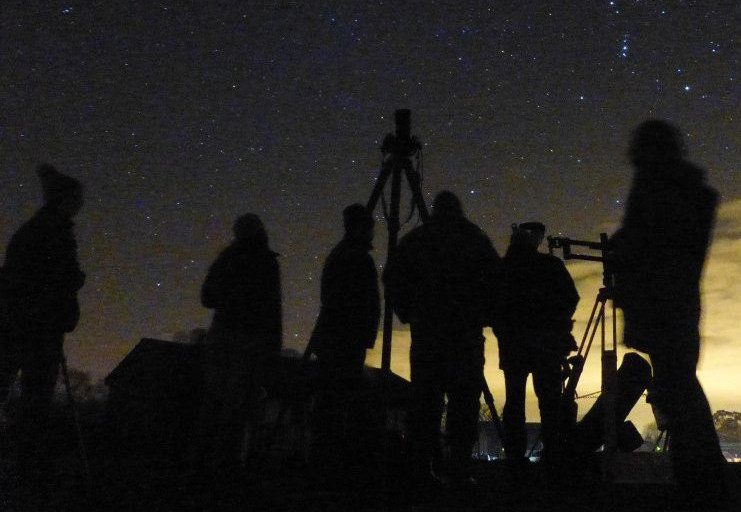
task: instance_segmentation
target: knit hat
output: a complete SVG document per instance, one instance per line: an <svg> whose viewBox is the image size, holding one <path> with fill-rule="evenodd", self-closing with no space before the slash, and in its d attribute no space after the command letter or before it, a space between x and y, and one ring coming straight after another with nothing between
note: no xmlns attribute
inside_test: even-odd
<svg viewBox="0 0 741 512"><path fill-rule="evenodd" d="M434 199L432 205L432 212L433 216L441 218L450 218L461 217L463 216L463 212L460 200L455 194L447 190L442 190Z"/></svg>
<svg viewBox="0 0 741 512"><path fill-rule="evenodd" d="M44 200L46 204L55 204L66 198L73 194L80 194L82 191L82 185L78 180L57 171L55 167L49 164L42 164L37 168L36 172L40 179L42 187Z"/></svg>
<svg viewBox="0 0 741 512"><path fill-rule="evenodd" d="M233 225L232 231L236 239L241 240L246 240L255 238L258 234L265 234L265 229L263 224L258 216L252 213L248 213L237 218Z"/></svg>
<svg viewBox="0 0 741 512"><path fill-rule="evenodd" d="M634 130L630 144L628 154L633 162L655 162L681 160L686 156L686 147L680 130L675 126L665 121L656 119L650 119L642 123Z"/></svg>
<svg viewBox="0 0 741 512"><path fill-rule="evenodd" d="M542 240L545 233L545 227L543 223L535 221L518 224L512 224L512 233L510 241L511 245L527 245L537 247Z"/></svg>

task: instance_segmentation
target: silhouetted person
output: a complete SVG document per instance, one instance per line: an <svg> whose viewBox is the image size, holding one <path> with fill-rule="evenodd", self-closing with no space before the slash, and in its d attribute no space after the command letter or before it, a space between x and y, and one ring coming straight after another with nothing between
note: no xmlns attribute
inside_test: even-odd
<svg viewBox="0 0 741 512"><path fill-rule="evenodd" d="M569 353L577 348L571 332L572 319L579 297L571 277L561 260L555 256L537 252L545 234L545 226L537 221L513 226L510 245L504 259L503 283L500 290L494 330L498 339L500 367L505 373L506 401L503 412L504 446L507 459L515 471L525 459L527 439L525 425L526 379L531 373L541 415L541 436L544 449L543 460L556 463L560 453L559 426L559 410L561 390L561 372L563 361Z"/></svg>
<svg viewBox="0 0 741 512"><path fill-rule="evenodd" d="M198 443L195 464L197 470L202 470L218 479L231 478L242 471L240 458L246 423L255 407L256 402L264 391L261 387L275 370L275 364L279 359L282 340L282 311L279 267L276 253L269 249L267 234L259 217L253 214L245 214L236 220L233 227L234 241L221 252L209 270L201 291L202 305L214 310L211 326L207 334L203 401L199 422ZM255 436L255 418L252 418L251 435Z"/></svg>
<svg viewBox="0 0 741 512"><path fill-rule="evenodd" d="M22 470L43 470L48 448L42 441L48 428L50 407L61 361L65 333L73 331L78 322L80 314L77 292L84 285L85 275L80 269L72 219L83 206L83 187L79 181L59 172L52 165L45 164L36 169L42 185L44 204L12 237L6 251L4 264L0 277L0 299L2 314L0 341L0 403L6 400L9 387L21 370L21 391L19 415L17 421L19 460Z"/></svg>
<svg viewBox="0 0 741 512"><path fill-rule="evenodd" d="M434 200L430 220L401 239L394 257L389 263L384 273L385 292L400 320L411 325L411 341L410 357L412 397L408 419L412 461L412 477L421 485L431 484L430 466L432 457L437 458L444 396L448 398L446 431L450 457L449 466L450 478L456 485L469 482L468 468L473 445L478 436L478 419L484 360L484 340L482 329L488 322L491 307L491 291L497 287L501 261L496 251L483 231L464 217L459 199L450 191L442 191Z"/></svg>
<svg viewBox="0 0 741 512"><path fill-rule="evenodd" d="M654 382L650 391L652 403L668 417L669 448L679 489L690 499L695 499L700 506L707 498L724 499L724 463L708 402L696 376L700 345L699 323L701 312L699 285L713 225L718 194L705 183L704 171L685 159L686 152L682 136L677 128L661 120L648 120L638 126L632 136L628 153L635 171L622 226L612 239L616 264L615 302L624 312L624 339L627 346L649 353L654 374Z"/></svg>
<svg viewBox="0 0 741 512"><path fill-rule="evenodd" d="M321 308L310 344L312 351L317 355L320 386L315 412L314 437L312 458L316 469L329 478L338 477L363 478L357 471L363 466L367 466L371 456L368 444L371 438L367 431L372 425L369 405L362 393L362 380L366 350L373 347L377 335L380 313L380 303L377 271L371 255L374 221L370 213L361 204L353 204L343 210L345 236L326 258L321 279Z"/></svg>

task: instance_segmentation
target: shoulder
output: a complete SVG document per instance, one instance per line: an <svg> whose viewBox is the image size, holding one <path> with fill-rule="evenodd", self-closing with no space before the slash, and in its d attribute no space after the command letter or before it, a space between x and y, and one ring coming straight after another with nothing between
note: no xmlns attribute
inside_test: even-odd
<svg viewBox="0 0 741 512"><path fill-rule="evenodd" d="M538 252L536 255L537 260L543 269L552 275L565 275L569 273L563 260L556 256L551 254Z"/></svg>
<svg viewBox="0 0 741 512"><path fill-rule="evenodd" d="M21 246L28 245L56 245L63 241L74 240L74 236L72 231L73 225L71 221L50 214L42 209L24 223L15 233L11 239L11 245Z"/></svg>
<svg viewBox="0 0 741 512"><path fill-rule="evenodd" d="M37 233L50 230L53 226L52 218L41 210L36 213L22 224L15 234L16 237L24 237L31 236Z"/></svg>
<svg viewBox="0 0 741 512"><path fill-rule="evenodd" d="M431 231L431 226L428 222L415 227L405 235L401 237L400 242L409 242L421 239L429 235Z"/></svg>
<svg viewBox="0 0 741 512"><path fill-rule="evenodd" d="M414 228L408 233L401 237L398 244L398 248L402 250L407 250L426 243L432 233L429 224L424 224Z"/></svg>
<svg viewBox="0 0 741 512"><path fill-rule="evenodd" d="M705 178L706 174L705 170L693 163L689 162L684 162L683 171L687 177L689 184L687 188L696 192L701 198L703 200L709 203L716 204L719 200L720 195L719 195L718 191L707 183Z"/></svg>
<svg viewBox="0 0 741 512"><path fill-rule="evenodd" d="M327 257L327 262L334 261L340 262L345 261L364 260L370 257L368 253L368 247L364 247L358 244L350 243L345 240L343 240L334 247Z"/></svg>
<svg viewBox="0 0 741 512"><path fill-rule="evenodd" d="M487 234L477 225L468 219L464 218L460 218L453 223L451 223L450 229L456 232L461 238L461 240L469 244L477 245L482 247L493 248L490 240Z"/></svg>
<svg viewBox="0 0 741 512"><path fill-rule="evenodd" d="M680 161L675 164L672 177L667 176L667 181L672 180L668 184L664 183L659 193L666 194L666 203L675 203L681 208L686 208L688 203L695 203L695 207L703 211L714 209L719 200L719 193L706 182L706 171L690 161Z"/></svg>
<svg viewBox="0 0 741 512"><path fill-rule="evenodd" d="M215 263L223 263L234 260L240 256L240 251L233 243L220 251L216 258Z"/></svg>
<svg viewBox="0 0 741 512"><path fill-rule="evenodd" d="M546 253L537 252L537 258L545 264L561 267L565 267L564 262L557 256Z"/></svg>
<svg viewBox="0 0 741 512"><path fill-rule="evenodd" d="M472 236L476 237L481 244L489 249L494 250L493 245L489 237L484 230L474 224L470 224L476 229L472 229Z"/></svg>

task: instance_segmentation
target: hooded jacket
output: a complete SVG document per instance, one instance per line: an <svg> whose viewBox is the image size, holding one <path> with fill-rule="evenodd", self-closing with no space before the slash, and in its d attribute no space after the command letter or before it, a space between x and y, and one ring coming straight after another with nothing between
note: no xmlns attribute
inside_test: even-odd
<svg viewBox="0 0 741 512"><path fill-rule="evenodd" d="M52 207L44 206L13 235L7 249L0 280L6 312L6 325L16 332L40 331L47 332L72 332L78 323L80 312L77 293L84 283L85 275L81 270L77 258L77 246L73 231L74 223Z"/></svg>
<svg viewBox="0 0 741 512"><path fill-rule="evenodd" d="M411 323L412 329L418 324L443 333L480 331L489 321L492 308L492 291L498 287L501 265L501 260L489 239L480 228L462 216L440 217L433 215L427 223L416 228L401 239L394 257L389 263L384 273L384 280L387 300L391 300L395 311L402 322Z"/></svg>
<svg viewBox="0 0 741 512"><path fill-rule="evenodd" d="M221 252L210 268L201 291L202 305L215 310L209 334L216 343L231 340L239 345L266 346L276 351L280 349L282 341L282 308L279 267L277 260L277 253L272 252L263 240L251 239L237 239Z"/></svg>
<svg viewBox="0 0 741 512"><path fill-rule="evenodd" d="M698 324L700 317L700 282L711 235L718 198L717 192L705 184L703 170L688 162L680 160L642 165L636 172L628 199L626 212L621 229L612 237L616 274L615 297L616 304L623 309L625 318L625 344L640 350L649 350L663 339L673 338L672 332L690 332L699 344Z"/></svg>
<svg viewBox="0 0 741 512"><path fill-rule="evenodd" d="M372 247L366 242L345 237L332 251L325 261L321 279L321 308L312 337L313 350L319 355L326 351L341 352L355 352L373 347L377 334L380 315L380 301L377 272L372 258L368 252Z"/></svg>

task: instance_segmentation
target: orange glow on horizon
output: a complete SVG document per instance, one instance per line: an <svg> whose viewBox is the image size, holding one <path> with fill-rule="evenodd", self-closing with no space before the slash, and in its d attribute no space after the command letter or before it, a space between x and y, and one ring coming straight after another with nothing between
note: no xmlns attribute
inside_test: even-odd
<svg viewBox="0 0 741 512"><path fill-rule="evenodd" d="M741 308L741 225L741 200L721 204L718 211L715 234L706 265L702 287L703 294L702 347L698 375L713 410L741 410L741 344L741 324L737 316ZM598 263L578 261L567 264L581 297L575 317L574 337L580 342L598 290L601 285L601 268ZM498 366L497 341L489 329L485 329L486 342L485 353L486 358L485 375L500 414L504 401L504 378ZM581 396L599 391L601 378L599 333L588 358L578 389ZM408 331L398 330L393 333L391 369L404 378L409 379L409 363L408 359L410 336ZM640 429L654 420L650 406L641 398L629 416ZM530 382L528 386L527 410L528 420L537 421L539 417L537 402ZM380 367L382 338L380 332L376 345L367 355L367 365ZM618 365L627 349L621 343L621 320L618 314ZM596 396L578 400L580 415L588 411ZM608 335L612 319L607 317Z"/></svg>

